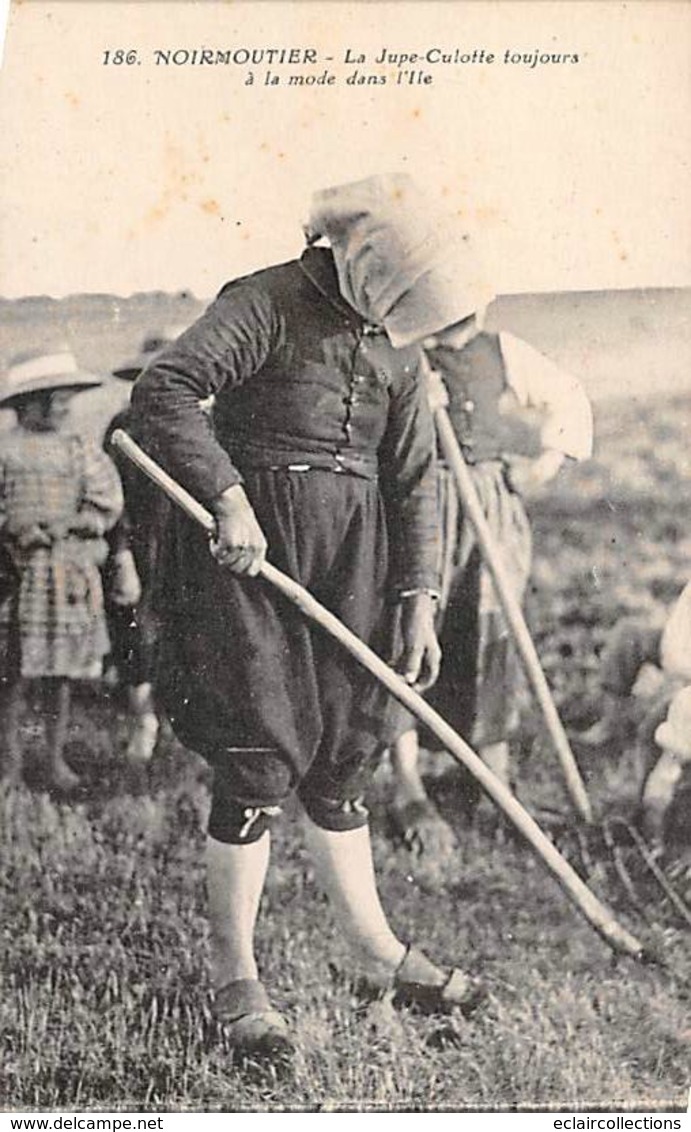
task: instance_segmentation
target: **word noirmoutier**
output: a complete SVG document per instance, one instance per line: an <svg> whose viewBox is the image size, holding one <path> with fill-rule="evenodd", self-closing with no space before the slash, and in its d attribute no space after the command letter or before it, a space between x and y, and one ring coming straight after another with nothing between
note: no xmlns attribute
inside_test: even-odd
<svg viewBox="0 0 691 1132"><path fill-rule="evenodd" d="M159 48L153 50L154 65L171 65L176 66L203 65L240 66L266 64L281 65L301 65L318 63L318 49L303 47L240 47L225 49L204 48Z"/></svg>

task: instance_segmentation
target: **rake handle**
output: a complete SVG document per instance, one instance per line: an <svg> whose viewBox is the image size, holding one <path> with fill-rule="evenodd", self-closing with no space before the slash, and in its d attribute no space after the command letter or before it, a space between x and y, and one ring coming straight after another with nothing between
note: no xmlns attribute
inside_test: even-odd
<svg viewBox="0 0 691 1132"><path fill-rule="evenodd" d="M562 768L568 789L577 811L586 823L593 822L592 808L574 756L560 718L520 605L514 595L510 580L486 518L446 409L440 406L435 411L435 422L442 451L451 470L462 505L472 525L529 680L537 700Z"/></svg>

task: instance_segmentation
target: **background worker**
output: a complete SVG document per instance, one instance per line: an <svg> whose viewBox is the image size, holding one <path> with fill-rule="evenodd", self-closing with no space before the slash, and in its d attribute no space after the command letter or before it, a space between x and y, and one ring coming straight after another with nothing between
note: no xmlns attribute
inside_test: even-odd
<svg viewBox="0 0 691 1132"><path fill-rule="evenodd" d="M536 493L552 480L566 459L585 459L591 454L593 434L591 405L580 383L524 341L507 332L496 333L483 330L483 311L470 316L461 327L430 337L424 344L432 375L429 391L433 407L445 406L497 548L519 601L523 599L532 561L532 536L524 499ZM469 519L465 516L452 475L440 455L439 484L442 531L442 590L436 619L443 653L440 675L428 698L433 706L465 738L506 786L510 785L510 739L518 723L519 661L499 598ZM398 831L411 847L433 853L448 853L455 838L428 798L420 772L417 728L410 726L393 745L394 796L390 815ZM476 799L477 786L468 786Z"/></svg>

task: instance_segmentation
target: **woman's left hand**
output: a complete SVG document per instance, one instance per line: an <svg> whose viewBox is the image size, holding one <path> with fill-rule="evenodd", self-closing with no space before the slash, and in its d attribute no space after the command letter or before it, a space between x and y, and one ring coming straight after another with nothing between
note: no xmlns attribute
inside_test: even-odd
<svg viewBox="0 0 691 1132"><path fill-rule="evenodd" d="M439 674L441 659L441 651L437 638L434 622L435 601L431 594L423 592L403 597L401 603L401 620L402 652L395 665L397 670L409 685L419 692L426 690L434 684Z"/></svg>
<svg viewBox="0 0 691 1132"><path fill-rule="evenodd" d="M536 459L514 458L507 463L507 476L510 487L518 494L528 498L534 495L555 477L565 460L565 454L554 449L545 449Z"/></svg>

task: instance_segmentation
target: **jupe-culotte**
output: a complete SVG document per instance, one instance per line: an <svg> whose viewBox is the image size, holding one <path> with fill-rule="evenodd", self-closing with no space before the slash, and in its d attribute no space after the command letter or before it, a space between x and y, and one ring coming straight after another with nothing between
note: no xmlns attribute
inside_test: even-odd
<svg viewBox="0 0 691 1132"><path fill-rule="evenodd" d="M314 627L263 579L241 577L215 562L204 536L188 520L176 519L169 552L164 592L171 595L162 647L161 696L180 741L203 755L215 768L214 803L210 825L212 836L228 796L245 806L278 806L295 787L308 813L331 828L350 828L364 823L365 809L349 806L362 792L366 759L384 742L373 681L326 632ZM244 471L245 489L267 539L269 560L304 586L355 633L376 649L384 642L387 617L387 530L378 481L314 468L306 471L259 469Z"/></svg>

